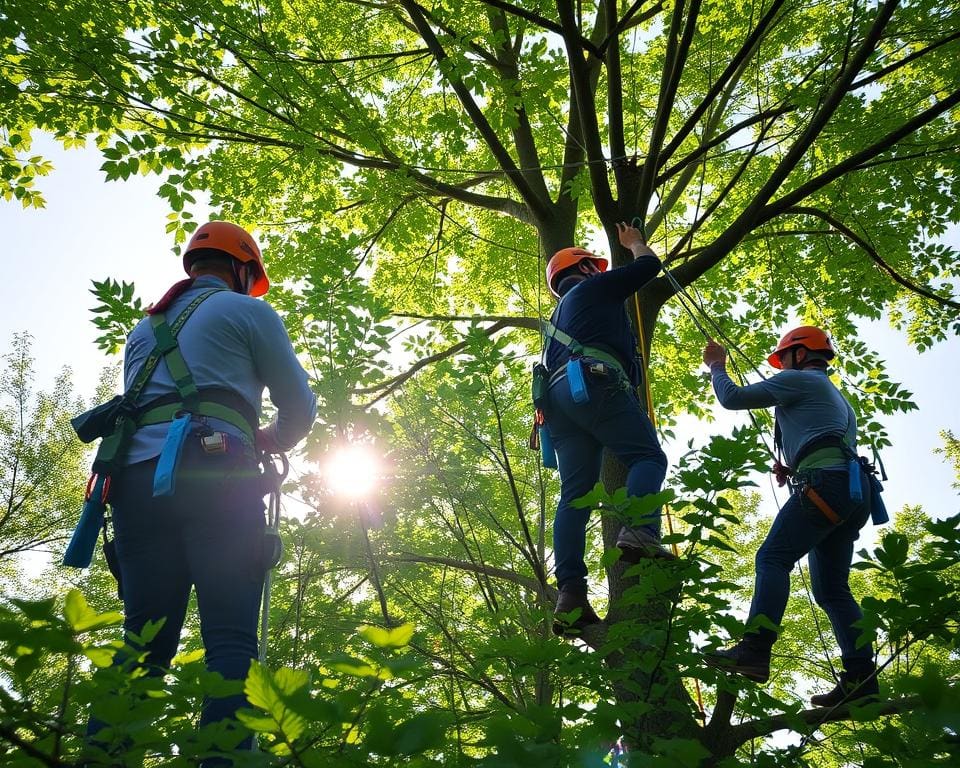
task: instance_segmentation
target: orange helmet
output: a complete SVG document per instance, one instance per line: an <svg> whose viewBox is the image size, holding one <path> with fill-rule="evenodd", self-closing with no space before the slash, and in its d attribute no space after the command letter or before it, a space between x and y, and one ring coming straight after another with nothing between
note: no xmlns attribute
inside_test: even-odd
<svg viewBox="0 0 960 768"><path fill-rule="evenodd" d="M825 353L828 359L832 359L836 353L829 337L822 329L814 326L800 326L790 331L782 337L776 349L768 356L767 360L774 368L782 369L780 355L785 351L791 348L800 346L812 351Z"/></svg>
<svg viewBox="0 0 960 768"><path fill-rule="evenodd" d="M203 249L215 249L223 252L242 263L253 263L256 273L256 277L248 295L255 297L262 296L267 292L270 283L266 273L260 249L251 235L243 228L233 223L225 221L211 221L199 227L192 235L183 254L183 264L185 271L189 274L192 261L191 253Z"/></svg>
<svg viewBox="0 0 960 768"><path fill-rule="evenodd" d="M590 259L601 272L607 270L608 260L578 247L569 247L557 251L550 259L546 268L546 275L548 286L554 295L559 296L554 281L555 276L569 267L577 264L584 259Z"/></svg>

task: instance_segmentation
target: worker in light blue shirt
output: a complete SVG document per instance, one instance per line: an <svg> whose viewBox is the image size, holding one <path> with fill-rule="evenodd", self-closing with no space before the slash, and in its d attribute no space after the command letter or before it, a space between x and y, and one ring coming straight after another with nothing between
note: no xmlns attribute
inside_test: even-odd
<svg viewBox="0 0 960 768"><path fill-rule="evenodd" d="M114 473L109 491L128 643L150 622L164 621L162 628L145 644L147 672L162 675L176 652L191 590L195 587L207 668L233 683L229 694L205 701L200 725L218 722L227 733L217 743L249 748L251 737L232 716L245 704L242 688L251 660L257 657L257 629L260 599L269 556L265 543L264 491L258 465L259 452L277 453L293 447L311 430L317 402L279 316L268 304L255 298L266 293L269 283L257 243L242 227L218 220L199 227L184 250L183 265L190 277L175 284L148 312L126 341L124 378L128 395L153 348L161 343L154 327L158 314L170 329L177 328L176 346L198 393L192 408L183 408L183 370L179 388L164 356L135 400L137 427L119 471ZM123 743L105 744L100 733L104 726L94 702L88 731L91 743L106 751L123 750ZM275 419L259 428L262 395L265 387L276 410ZM170 482L159 491L157 479L168 453L174 458ZM183 440L170 451L171 434L178 418L186 424ZM201 764L211 766L231 763L227 756L213 756Z"/></svg>
<svg viewBox="0 0 960 768"><path fill-rule="evenodd" d="M180 350L198 388L202 390L216 389L224 392L224 401L233 393L239 400L239 410L246 410L259 422L263 392L265 387L277 412L276 418L261 430L260 440L275 444L284 450L291 448L306 434L315 419L316 401L308 383L308 377L297 359L281 319L268 303L230 289L211 295L196 309L177 337ZM129 388L155 343L151 325L145 317L129 335L125 349L124 374L125 386ZM167 424L140 427L134 436L127 458L128 465L158 456L167 435ZM223 276L206 273L199 276L171 302L165 314L171 322L200 294L213 288L230 288ZM162 359L138 401L143 404L165 395L175 395L176 389L165 363ZM242 437L243 433L230 423L210 418L209 423L214 428Z"/></svg>
<svg viewBox="0 0 960 768"><path fill-rule="evenodd" d="M814 598L829 617L842 655L843 672L832 692L812 696L813 705L832 707L847 701L876 696L879 692L871 643L859 645L861 610L850 590L848 580L855 542L870 513L870 492L851 493L851 487L869 488L861 462L854 461L858 425L852 407L830 380L826 365L836 355L829 337L815 326L802 326L787 333L767 360L782 372L764 381L742 387L735 385L725 370L726 349L711 340L702 357L710 369L714 389L720 404L729 409L774 408L778 439L785 463L775 462L773 470L781 486L790 480L793 493L781 509L756 556L755 586L745 635L735 646L706 653L706 663L763 683L769 678L771 650L778 634L768 627L756 625L760 615L777 627L782 620L789 596L790 572L803 555L808 556Z"/></svg>

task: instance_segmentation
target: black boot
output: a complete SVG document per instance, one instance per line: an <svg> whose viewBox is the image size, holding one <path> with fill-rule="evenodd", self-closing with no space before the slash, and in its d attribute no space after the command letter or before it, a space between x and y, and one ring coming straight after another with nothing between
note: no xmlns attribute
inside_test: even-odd
<svg viewBox="0 0 960 768"><path fill-rule="evenodd" d="M557 636L570 635L578 635L587 626L601 621L589 603L586 588L577 588L565 587L560 590L554 613L553 631ZM580 609L575 618L570 613L578 609Z"/></svg>
<svg viewBox="0 0 960 768"><path fill-rule="evenodd" d="M720 649L704 653L704 661L707 665L722 671L737 673L759 683L764 683L769 679L771 650L746 640L742 640L729 649Z"/></svg>
<svg viewBox="0 0 960 768"><path fill-rule="evenodd" d="M875 668L870 670L842 671L836 686L829 693L813 695L810 700L813 706L831 708L846 703L868 704L879 699L879 686Z"/></svg>

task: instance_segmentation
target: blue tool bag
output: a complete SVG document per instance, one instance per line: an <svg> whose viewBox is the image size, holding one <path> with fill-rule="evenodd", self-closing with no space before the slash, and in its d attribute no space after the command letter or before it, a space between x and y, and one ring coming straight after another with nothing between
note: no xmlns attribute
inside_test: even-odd
<svg viewBox="0 0 960 768"><path fill-rule="evenodd" d="M554 469L558 469L558 463L556 453L549 430L546 424L543 424L538 427L538 433L541 452L542 463L545 468Z"/></svg>
<svg viewBox="0 0 960 768"><path fill-rule="evenodd" d="M567 361L566 368L566 376L570 389L571 397L575 403L580 404L589 402L589 396L583 371L581 359L572 357Z"/></svg>

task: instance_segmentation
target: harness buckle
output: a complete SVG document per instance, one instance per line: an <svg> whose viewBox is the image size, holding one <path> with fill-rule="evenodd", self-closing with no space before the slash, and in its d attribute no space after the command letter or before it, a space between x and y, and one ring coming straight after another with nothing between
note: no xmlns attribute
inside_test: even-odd
<svg viewBox="0 0 960 768"><path fill-rule="evenodd" d="M227 441L225 433L217 431L211 431L210 434L205 434L200 436L201 447L206 454L221 454L227 452Z"/></svg>

